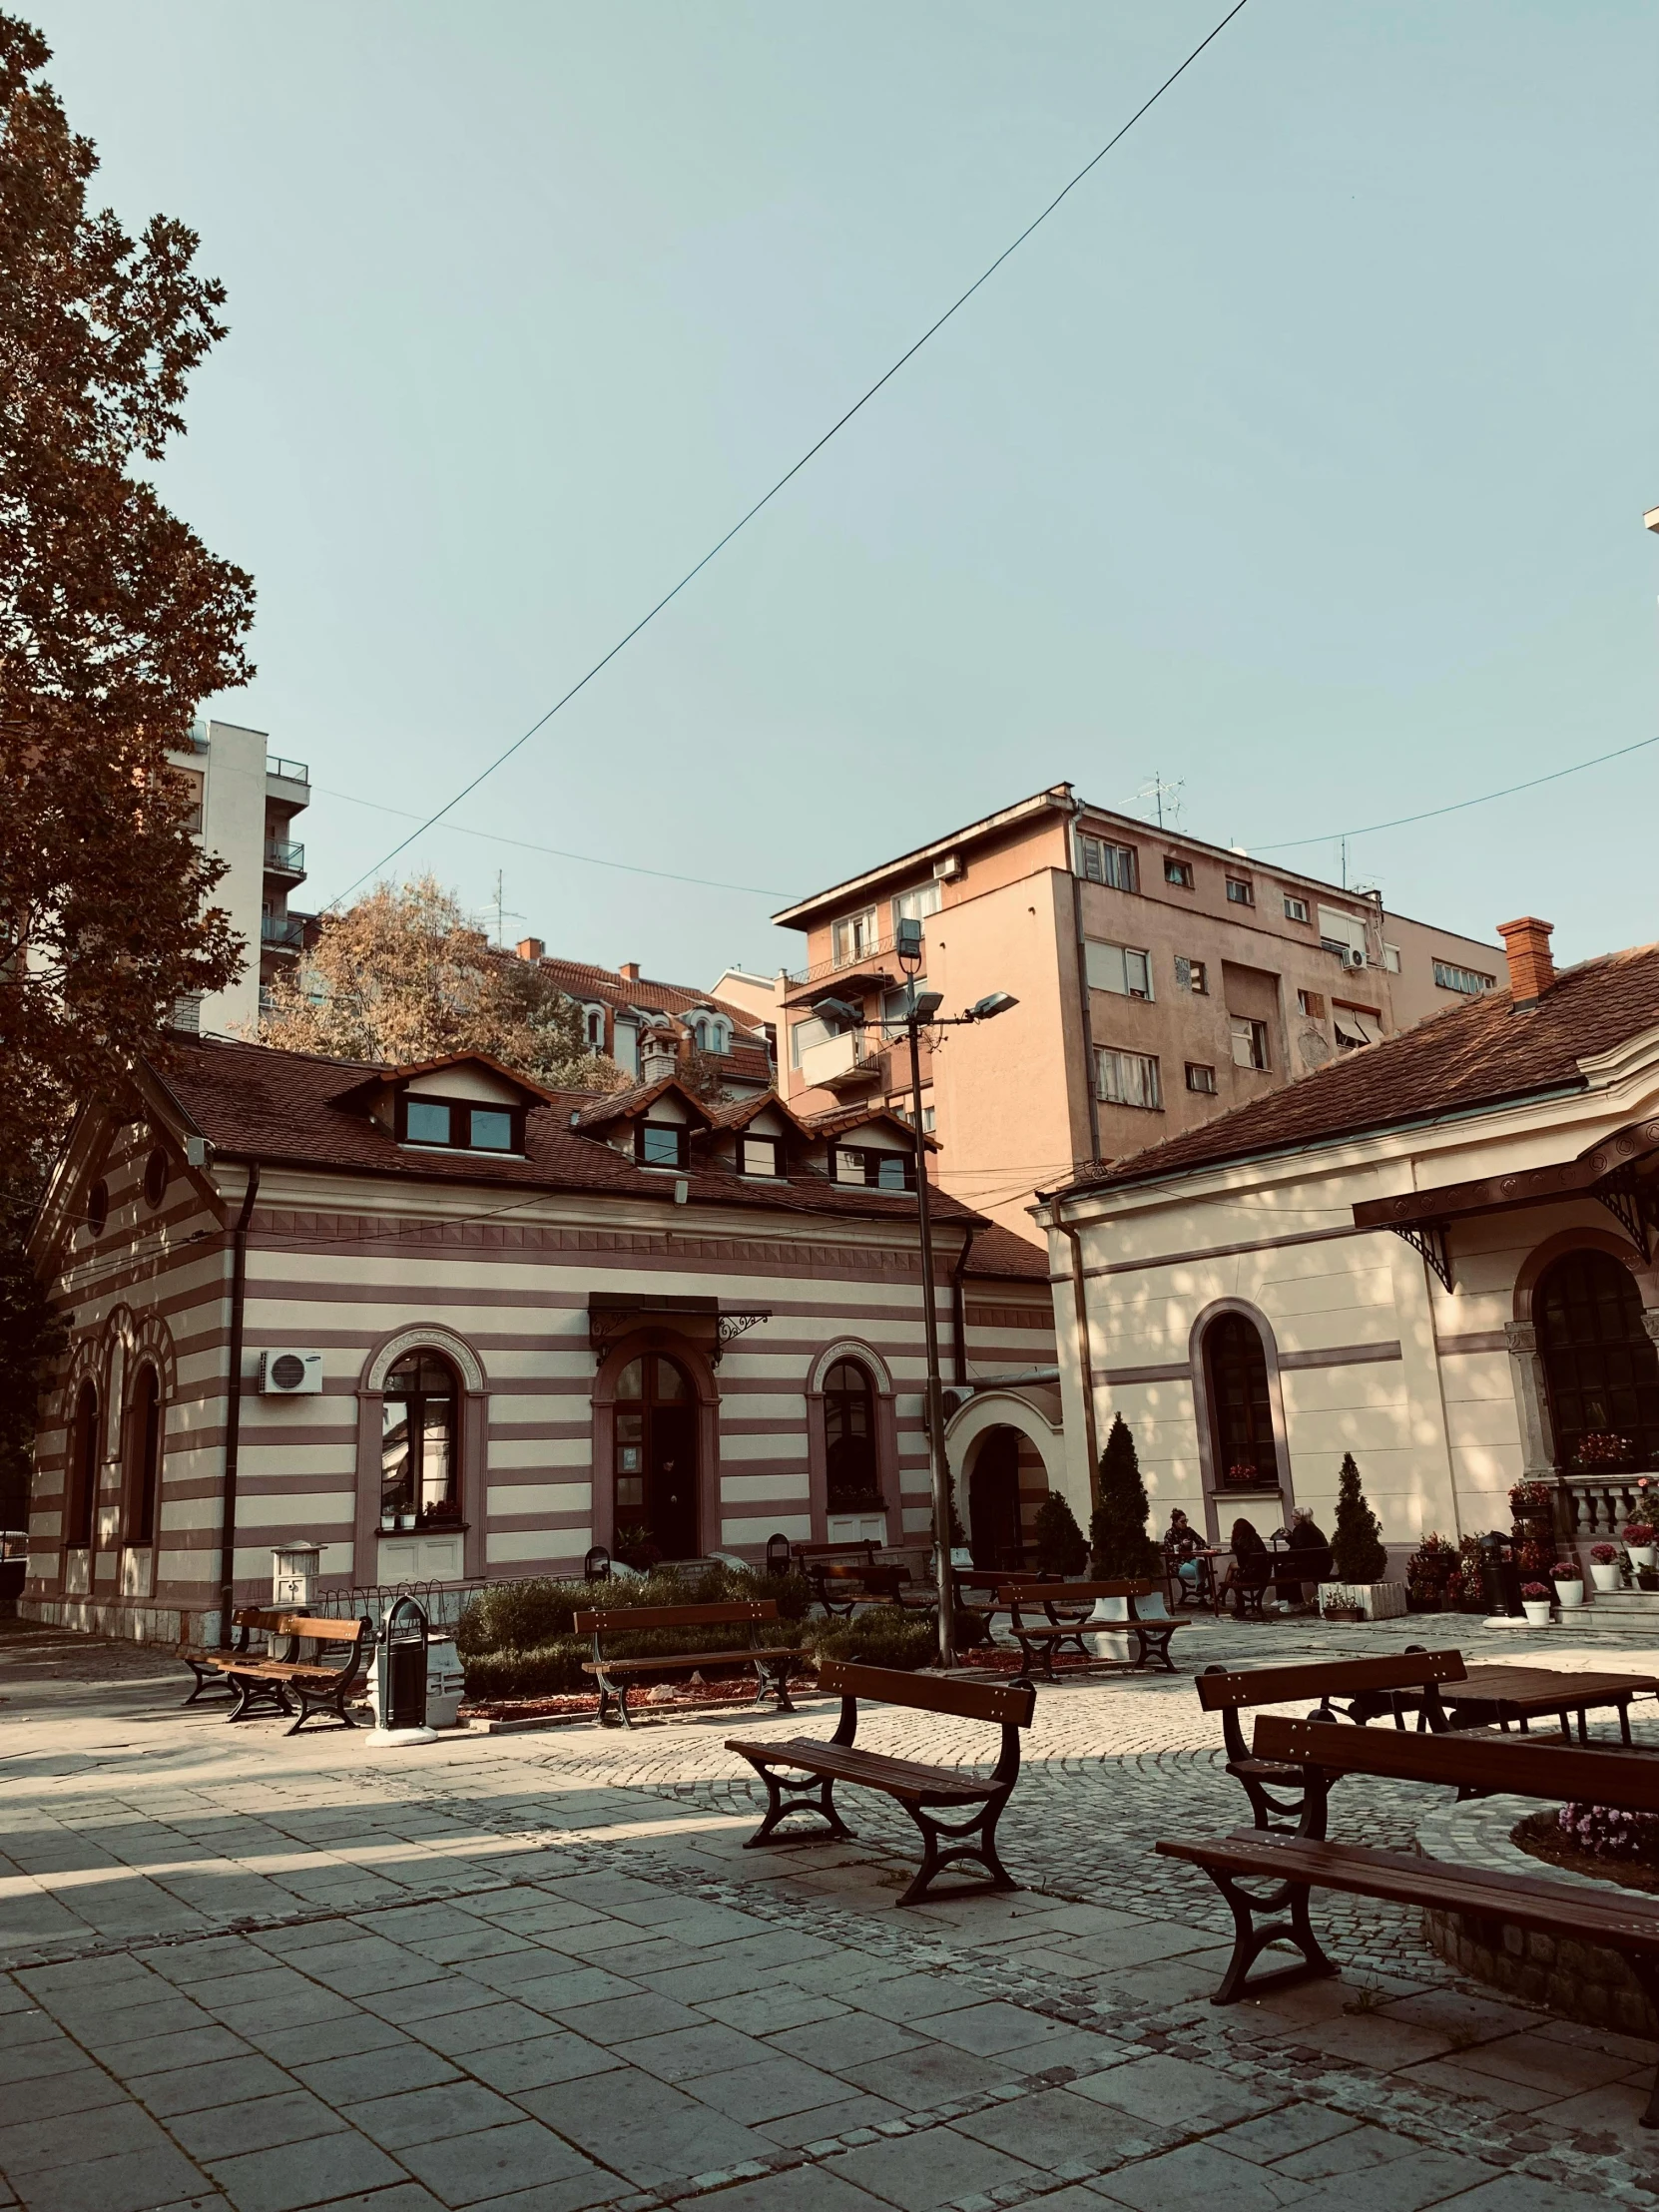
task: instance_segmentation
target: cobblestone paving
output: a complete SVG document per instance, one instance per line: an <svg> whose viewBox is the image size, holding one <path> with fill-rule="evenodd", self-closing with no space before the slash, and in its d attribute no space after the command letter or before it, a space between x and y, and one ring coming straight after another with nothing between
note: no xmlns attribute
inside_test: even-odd
<svg viewBox="0 0 1659 2212"><path fill-rule="evenodd" d="M1149 1852L1155 1838L1238 1826L1242 1805L1193 1696L1189 1670L1215 1659L1272 1662L1426 1641L1416 1621L1352 1631L1192 1628L1182 1677L1115 1679L1045 1692L1005 1836L1023 1894L892 1913L908 1832L881 1800L855 1796L856 1844L744 1854L754 1805L723 1744L726 1734L826 1733L825 1713L475 1739L375 1759L358 1738L228 1728L211 1706L179 1711L179 1671L152 1655L32 1632L0 1638L0 2197L39 2212L143 2212L148 2209L557 2212L711 2202L732 2212L853 2212L860 2206L1167 2210L1209 2195L1219 2207L1536 2212L1589 2196L1652 2205L1659 2171L1635 2125L1654 2058L1650 2046L1578 2028L1457 1981L1398 1915L1321 1905L1346 1973L1218 2013L1207 2003L1225 1953L1209 1885ZM859 1740L946 1762L982 1759L985 1732L887 1709L866 1715ZM1435 1793L1343 1786L1343 1833L1403 1844ZM1548 1659L1610 1666L1649 1655L1561 1643ZM1520 1656L1518 1644L1455 1623L1469 1656Z"/></svg>

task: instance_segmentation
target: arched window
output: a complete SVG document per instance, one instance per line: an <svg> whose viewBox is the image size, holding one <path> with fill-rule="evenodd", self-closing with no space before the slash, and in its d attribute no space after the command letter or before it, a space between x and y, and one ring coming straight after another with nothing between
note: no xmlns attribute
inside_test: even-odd
<svg viewBox="0 0 1659 2212"><path fill-rule="evenodd" d="M1533 1315L1544 1372L1558 1466L1570 1469L1584 1435L1597 1432L1617 1435L1633 1445L1636 1466L1648 1465L1659 1446L1659 1354L1644 1330L1640 1298L1629 1271L1609 1254L1586 1248L1565 1254L1545 1271L1533 1296Z"/></svg>
<svg viewBox="0 0 1659 2212"><path fill-rule="evenodd" d="M69 1463L66 1474L66 1487L64 1541L75 1548L91 1545L100 1458L99 1435L100 1412L98 1390L90 1379L80 1385L71 1432Z"/></svg>
<svg viewBox="0 0 1659 2212"><path fill-rule="evenodd" d="M614 1517L619 1555L673 1559L693 1558L698 1550L698 1466L697 1411L693 1390L681 1366L664 1354L646 1353L626 1363L616 1385Z"/></svg>
<svg viewBox="0 0 1659 2212"><path fill-rule="evenodd" d="M152 1364L140 1368L129 1416L129 1480L130 1514L125 1541L136 1548L150 1545L154 1541L162 1457L163 1402L159 1374Z"/></svg>
<svg viewBox="0 0 1659 2212"><path fill-rule="evenodd" d="M857 1361L839 1360L830 1367L824 1385L828 1509L834 1514L881 1505L876 1449L874 1388L868 1373Z"/></svg>
<svg viewBox="0 0 1659 2212"><path fill-rule="evenodd" d="M1207 1378L1216 1489L1277 1484L1278 1476L1266 1359L1260 1333L1248 1316L1230 1312L1217 1319L1205 1333L1204 1354Z"/></svg>
<svg viewBox="0 0 1659 2212"><path fill-rule="evenodd" d="M585 1047L589 1052L602 1053L605 1048L606 1022L606 1011L603 1004L589 1003L582 1008L582 1015Z"/></svg>
<svg viewBox="0 0 1659 2212"><path fill-rule="evenodd" d="M421 1350L405 1354L387 1375L382 1403L381 1508L383 1513L415 1514L419 1525L454 1526L460 1519L458 1449L458 1382L448 1362L431 1351Z"/></svg>

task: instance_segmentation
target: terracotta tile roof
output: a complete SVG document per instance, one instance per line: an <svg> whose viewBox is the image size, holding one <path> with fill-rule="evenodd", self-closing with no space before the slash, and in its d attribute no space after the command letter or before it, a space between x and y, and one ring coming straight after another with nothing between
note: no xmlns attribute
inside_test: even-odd
<svg viewBox="0 0 1659 2212"><path fill-rule="evenodd" d="M1050 1264L1046 1247L1031 1242L1000 1224L990 1223L976 1234L963 1274L965 1278L1005 1279L1019 1277L1046 1285L1050 1279Z"/></svg>
<svg viewBox="0 0 1659 2212"><path fill-rule="evenodd" d="M574 998L599 1001L616 1006L659 1010L676 1017L694 1008L705 1007L725 1015L734 1025L735 1036L757 1037L760 1031L752 1013L703 991L643 977L628 981L615 971L544 954L538 963Z"/></svg>
<svg viewBox="0 0 1659 2212"><path fill-rule="evenodd" d="M910 1129L908 1121L885 1105L867 1103L841 1108L832 1108L801 1118L802 1126L818 1137L830 1138L872 1123L883 1123L909 1137ZM938 1151L938 1140L929 1134L924 1140L926 1149Z"/></svg>
<svg viewBox="0 0 1659 2212"><path fill-rule="evenodd" d="M695 1116L708 1120L710 1110L673 1075L652 1082L601 1095L577 1110L569 1126L579 1129L601 1128L617 1120L631 1119L648 1111L651 1105L672 1090Z"/></svg>
<svg viewBox="0 0 1659 2212"><path fill-rule="evenodd" d="M569 1127L569 1111L592 1102L583 1094L563 1094L548 1106L532 1105L526 1115L526 1158L502 1157L480 1152L413 1151L400 1145L364 1113L343 1109L335 1102L356 1083L381 1074L376 1065L287 1052L257 1044L173 1034L165 1066L148 1069L148 1079L173 1103L188 1132L205 1135L222 1155L320 1171L370 1174L508 1190L597 1192L662 1202L671 1199L675 1175L642 1169L610 1146ZM745 1208L776 1216L820 1216L914 1222L913 1198L833 1183L825 1176L799 1176L774 1188L741 1179L718 1160L695 1160L685 1175L689 1204ZM933 1209L940 1220L975 1221L970 1208L937 1192Z"/></svg>
<svg viewBox="0 0 1659 2212"><path fill-rule="evenodd" d="M1593 959L1559 972L1550 990L1530 1008L1515 1010L1508 989L1486 993L1380 1044L1349 1053L1295 1083L1163 1143L1079 1177L1067 1189L1098 1188L1161 1177L1238 1158L1291 1151L1545 1092L1584 1086L1578 1064L1659 1024L1659 945L1647 945Z"/></svg>

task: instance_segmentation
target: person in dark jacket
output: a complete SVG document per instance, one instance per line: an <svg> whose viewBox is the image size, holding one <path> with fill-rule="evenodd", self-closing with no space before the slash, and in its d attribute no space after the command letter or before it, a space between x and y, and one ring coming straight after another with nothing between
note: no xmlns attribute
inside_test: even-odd
<svg viewBox="0 0 1659 2212"><path fill-rule="evenodd" d="M1233 1558L1221 1587L1221 1603L1225 1605L1228 1593L1232 1592L1236 1609L1241 1619L1244 1613L1246 1593L1260 1589L1270 1577L1272 1554L1266 1542L1248 1519L1240 1516L1233 1524L1229 1540Z"/></svg>
<svg viewBox="0 0 1659 2212"><path fill-rule="evenodd" d="M1311 1507L1297 1507L1291 1525L1283 1534L1288 1550L1308 1555L1298 1563L1306 1566L1310 1581L1297 1586L1293 1602L1312 1602L1319 1582L1332 1576L1332 1560L1329 1540L1315 1523ZM1287 1597L1292 1594L1287 1587Z"/></svg>

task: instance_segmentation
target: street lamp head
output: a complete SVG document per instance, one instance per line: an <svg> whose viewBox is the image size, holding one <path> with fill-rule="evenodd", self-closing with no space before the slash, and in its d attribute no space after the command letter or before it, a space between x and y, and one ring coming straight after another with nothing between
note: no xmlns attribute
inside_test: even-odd
<svg viewBox="0 0 1659 2212"><path fill-rule="evenodd" d="M943 994L935 991L925 991L916 996L913 1006L913 1012L918 1025L924 1026L932 1021L943 1001Z"/></svg>
<svg viewBox="0 0 1659 2212"><path fill-rule="evenodd" d="M973 1022L987 1020L1014 1008L1019 1003L1015 997L1005 992L993 992L976 1002L967 1009L966 1018Z"/></svg>
<svg viewBox="0 0 1659 2212"><path fill-rule="evenodd" d="M842 999L834 997L826 997L817 1001L813 1009L819 1018L828 1022L836 1029L856 1029L863 1025L864 1017L861 1011Z"/></svg>

